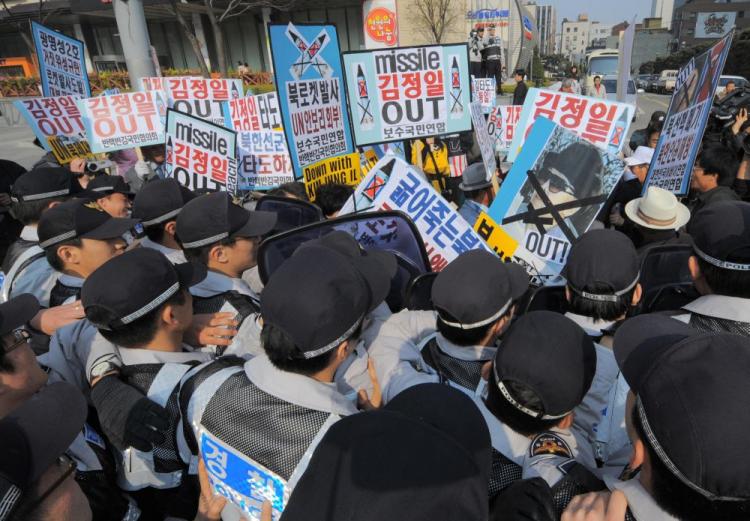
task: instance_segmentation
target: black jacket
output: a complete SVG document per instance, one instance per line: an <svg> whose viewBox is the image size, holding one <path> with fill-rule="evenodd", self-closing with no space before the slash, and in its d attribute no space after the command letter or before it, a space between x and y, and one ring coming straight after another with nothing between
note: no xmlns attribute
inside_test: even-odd
<svg viewBox="0 0 750 521"><path fill-rule="evenodd" d="M740 198L732 188L725 186L719 186L711 190L698 194L694 204L691 209L691 215L693 216L703 208L711 204L722 201L733 201L740 200Z"/></svg>
<svg viewBox="0 0 750 521"><path fill-rule="evenodd" d="M517 83L514 92L512 105L523 105L528 91L528 87L524 81L522 81Z"/></svg>

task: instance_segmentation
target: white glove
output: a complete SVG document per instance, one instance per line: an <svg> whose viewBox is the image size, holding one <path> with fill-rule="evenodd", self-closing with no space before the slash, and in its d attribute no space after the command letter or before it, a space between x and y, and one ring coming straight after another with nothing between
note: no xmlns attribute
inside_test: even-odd
<svg viewBox="0 0 750 521"><path fill-rule="evenodd" d="M145 161L139 160L134 164L134 169L138 177L142 179L152 176L154 173L150 166Z"/></svg>

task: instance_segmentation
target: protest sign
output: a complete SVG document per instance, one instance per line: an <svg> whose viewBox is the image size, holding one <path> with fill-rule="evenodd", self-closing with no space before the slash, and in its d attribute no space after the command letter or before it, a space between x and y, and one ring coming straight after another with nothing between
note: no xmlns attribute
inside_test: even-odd
<svg viewBox="0 0 750 521"><path fill-rule="evenodd" d="M538 283L548 283L556 279L565 263L572 244L588 229L625 170L625 165L618 157L599 148L546 118L540 117L535 123L522 149L487 213L489 219L478 218L477 230L492 246L521 264Z"/></svg>
<svg viewBox="0 0 750 521"><path fill-rule="evenodd" d="M306 192L310 201L314 202L317 195L317 191L321 186L332 183L338 183L356 187L361 180L361 167L359 153L354 153L335 157L323 160L317 163L304 167L303 172L303 179L305 186Z"/></svg>
<svg viewBox="0 0 750 521"><path fill-rule="evenodd" d="M692 58L679 72L665 121L643 189L645 194L649 186L656 186L680 195L688 194L693 165L699 149L713 102L713 97L729 51L733 35L731 32L701 55Z"/></svg>
<svg viewBox="0 0 750 521"><path fill-rule="evenodd" d="M277 93L273 92L248 96L231 100L225 102L225 120L224 125L237 131L245 130L250 131L282 129L282 124Z"/></svg>
<svg viewBox="0 0 750 521"><path fill-rule="evenodd" d="M520 105L508 105L506 106L498 106L493 109L490 114L487 121L487 130L489 135L494 139L496 152L503 154L509 151L515 134L515 130L523 107Z"/></svg>
<svg viewBox="0 0 750 521"><path fill-rule="evenodd" d="M528 93L516 129L510 150L507 158L507 162L514 162L522 145L535 121L542 116L551 120L570 131L584 138L604 150L614 153L619 153L625 143L628 130L635 113L635 107L631 105L573 94L543 89L531 88Z"/></svg>
<svg viewBox="0 0 750 521"><path fill-rule="evenodd" d="M70 163L74 159L78 158L93 159L96 157L91 151L89 143L86 139L81 140L71 137L63 135L57 136L47 136L46 140L46 144L50 149L54 156L57 162L63 165Z"/></svg>
<svg viewBox="0 0 750 521"><path fill-rule="evenodd" d="M479 147L486 172L487 180L490 180L497 169L494 147L494 143L487 130L487 124L483 114L481 104L477 102L472 102L470 106L476 140L476 142Z"/></svg>
<svg viewBox="0 0 750 521"><path fill-rule="evenodd" d="M166 77L161 80L171 109L175 101L186 100L201 100L224 101L240 98L244 95L244 88L241 79L229 79L225 78L211 79L196 77Z"/></svg>
<svg viewBox="0 0 750 521"><path fill-rule="evenodd" d="M76 39L65 35L36 22L31 21L31 29L39 64L43 95L47 97L71 95L81 97L91 97L91 92L85 62L84 43Z"/></svg>
<svg viewBox="0 0 750 521"><path fill-rule="evenodd" d="M287 182L291 182L295 180L283 131L279 130L240 130L238 134L238 190L252 190L259 191L272 189Z"/></svg>
<svg viewBox="0 0 750 521"><path fill-rule="evenodd" d="M172 104L170 108L205 120L220 126L225 124L225 101L207 100L187 99L185 100L175 100Z"/></svg>
<svg viewBox="0 0 750 521"><path fill-rule="evenodd" d="M483 113L488 114L492 111L496 104L496 78L480 78L472 77L472 87L473 101L480 103Z"/></svg>
<svg viewBox="0 0 750 521"><path fill-rule="evenodd" d="M24 100L15 100L13 104L26 121L43 147L49 151L53 150L46 139L50 136L64 136L76 141L85 141L85 126L74 96L59 96L55 97L32 98Z"/></svg>
<svg viewBox="0 0 750 521"><path fill-rule="evenodd" d="M442 139L446 142L450 173L450 177L461 177L465 169L468 165L467 154L466 156L467 149L466 145L461 138L461 134L456 134L442 136Z"/></svg>
<svg viewBox="0 0 750 521"><path fill-rule="evenodd" d="M110 96L99 96L76 101L83 117L88 140L93 152L98 153L156 144L164 144L164 120L166 108L160 93L155 91L127 93Z"/></svg>
<svg viewBox="0 0 750 521"><path fill-rule="evenodd" d="M295 174L298 178L303 176L303 167L328 158L354 152L349 123L349 116L345 99L337 32L334 25L306 24L272 24L268 26L277 91L284 129Z"/></svg>
<svg viewBox="0 0 750 521"><path fill-rule="evenodd" d="M468 49L466 44L453 44L416 47L406 47L389 50L357 51L344 53L343 58L346 73L348 101L353 112L352 117L355 141L358 146L466 131L471 129L470 103L471 87L468 69Z"/></svg>
<svg viewBox="0 0 750 521"><path fill-rule="evenodd" d="M192 190L203 189L221 189L235 194L237 188L237 162L235 158L236 142L237 136L235 131L168 108L166 122L166 166L168 175Z"/></svg>
<svg viewBox="0 0 750 521"><path fill-rule="evenodd" d="M339 214L363 211L398 210L408 215L416 225L423 240L433 271L440 271L463 252L475 249L490 250L469 225L445 199L437 193L421 172L401 159L391 155L386 155L369 172L358 186L353 195Z"/></svg>
<svg viewBox="0 0 750 521"><path fill-rule="evenodd" d="M292 492L283 478L203 430L200 437L200 450L212 489L217 494L225 498L241 510L244 516L253 521L259 521L263 503L267 500L272 506L272 520L278 521Z"/></svg>

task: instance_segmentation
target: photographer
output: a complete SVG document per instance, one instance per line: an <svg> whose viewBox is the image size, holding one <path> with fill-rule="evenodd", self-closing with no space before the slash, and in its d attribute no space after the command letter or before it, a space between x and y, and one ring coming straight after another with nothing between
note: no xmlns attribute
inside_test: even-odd
<svg viewBox="0 0 750 521"><path fill-rule="evenodd" d="M750 196L750 169L747 168L750 161L750 122L747 108L740 108L731 127L725 130L722 137L723 142L725 146L737 154L737 157L740 162L733 188L736 193L744 200L748 200Z"/></svg>
<svg viewBox="0 0 750 521"><path fill-rule="evenodd" d="M478 26L470 32L468 43L469 48L470 74L477 79L483 77L482 68L482 51L484 47L483 39L484 37L484 27Z"/></svg>

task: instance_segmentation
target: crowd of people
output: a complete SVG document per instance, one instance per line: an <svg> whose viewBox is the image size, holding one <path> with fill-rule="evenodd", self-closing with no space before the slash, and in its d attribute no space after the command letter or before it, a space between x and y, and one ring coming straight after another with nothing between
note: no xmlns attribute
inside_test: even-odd
<svg viewBox="0 0 750 521"><path fill-rule="evenodd" d="M230 454L264 473L247 477L269 500L256 508L261 519L294 520L663 520L750 519L750 472L743 456L750 406L747 392L750 355L750 212L743 135L750 126L744 110L719 142L704 145L692 173L691 196L683 202L666 190L643 187L666 114L654 113L647 128L633 133L625 159L628 168L591 228L574 243L566 261L557 302L538 305L539 292L521 266L480 249L463 253L433 278L429 310L390 309L386 299L398 274L397 255L384 249L364 249L351 234L338 230L303 243L263 282L257 270L260 242L280 230L281 214L257 209L257 200L235 200L225 192L194 193L165 175L163 147L143 149L143 160L112 158L112 176L91 170L84 161L62 167L47 157L29 171L3 160L4 285L0 310L0 436L6 446L0 458L0 521L196 520L243 519L249 512L215 491ZM425 142L410 153L471 225L497 195L481 160L472 161L456 184L440 185L436 141ZM685 256L665 258L661 271L686 273L692 282L679 304L654 312L646 281L654 268L647 260L665 246L680 246ZM320 188L315 199L322 217L335 218L353 189L333 183ZM271 191L274 198L306 200L304 185L293 182Z"/></svg>

